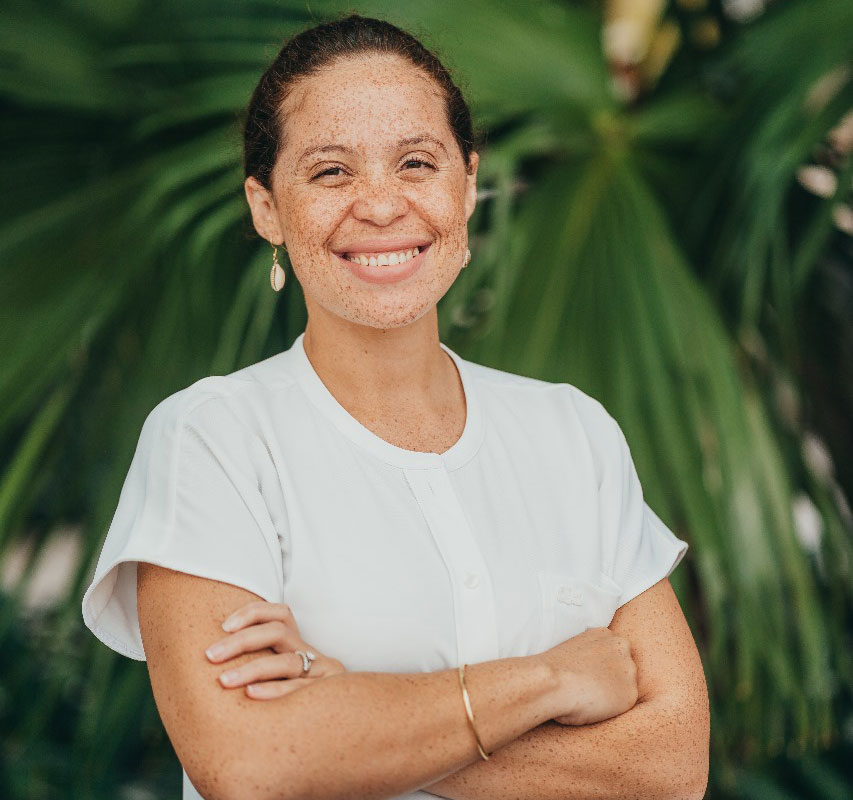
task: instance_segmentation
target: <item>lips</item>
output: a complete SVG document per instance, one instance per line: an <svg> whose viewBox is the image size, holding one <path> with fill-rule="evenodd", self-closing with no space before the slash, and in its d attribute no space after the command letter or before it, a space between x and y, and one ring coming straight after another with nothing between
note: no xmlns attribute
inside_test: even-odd
<svg viewBox="0 0 853 800"><path fill-rule="evenodd" d="M399 238L386 240L365 238L348 243L346 247L333 250L336 255L345 257L355 255L377 256L381 254L387 254L410 250L416 247L424 250L431 242L430 238L420 237L397 237Z"/></svg>
<svg viewBox="0 0 853 800"><path fill-rule="evenodd" d="M386 284L405 280L413 275L421 268L427 255L431 248L431 243L426 243L418 255L406 262L395 265L377 265L371 266L352 261L344 255L337 253L335 254L351 272L358 278L368 283L377 284Z"/></svg>
<svg viewBox="0 0 853 800"><path fill-rule="evenodd" d="M425 253L431 246L431 242L426 242L420 245L414 245L409 248L402 248L399 250L382 250L372 251L356 250L344 252L334 252L338 257L350 263L349 258L355 255L376 256L380 254L386 254L400 252L400 250L408 250L412 249L416 246L419 250L419 255ZM399 265L377 265L377 268L383 269L392 266L404 266L404 263Z"/></svg>

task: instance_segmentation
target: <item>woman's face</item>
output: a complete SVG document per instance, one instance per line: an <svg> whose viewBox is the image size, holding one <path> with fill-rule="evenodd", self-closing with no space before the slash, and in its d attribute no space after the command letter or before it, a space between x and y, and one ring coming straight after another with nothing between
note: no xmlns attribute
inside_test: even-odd
<svg viewBox="0 0 853 800"><path fill-rule="evenodd" d="M446 118L444 102L437 83L408 62L396 56L378 54L340 60L314 76L298 81L284 103L284 143L272 173L272 196L251 177L245 186L258 232L267 239L284 242L312 315L318 306L353 323L384 329L405 326L428 312L448 290L462 267L467 243L467 222L475 207L477 154L472 154L470 176ZM425 252L395 266L401 252L406 260L415 245ZM371 267L371 256L380 263Z"/></svg>

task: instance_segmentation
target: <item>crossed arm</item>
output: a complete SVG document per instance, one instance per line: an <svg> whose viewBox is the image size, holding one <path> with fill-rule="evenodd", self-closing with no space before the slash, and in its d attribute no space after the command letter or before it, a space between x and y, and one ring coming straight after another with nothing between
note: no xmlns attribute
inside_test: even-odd
<svg viewBox="0 0 853 800"><path fill-rule="evenodd" d="M437 795L460 800L512 798L642 798L690 800L703 797L707 780L709 723L705 679L693 639L668 580L663 580L618 610L609 628L631 640L640 696L634 708L617 717L593 725L574 727L548 722L511 737L485 762L470 758L424 789ZM202 654L207 645L222 635L217 623L256 596L241 588L140 564L139 617L155 699L168 734L191 779L204 778L210 798L258 795L264 778L241 765L247 762L280 763L271 770L285 780L291 776L285 764L294 760L293 730L286 711L292 703L313 705L306 698L316 687L303 688L285 697L259 703L240 693L222 689L216 678L221 667L209 664ZM453 702L445 714L460 724L445 737L445 727L431 735L431 747L448 747L454 752L464 751L468 730L459 711L454 680L436 685L435 703ZM389 703L398 681L420 680L421 676L388 676ZM418 749L410 742L393 756L393 740L389 740L388 761ZM415 774L417 763L400 764L401 773ZM238 664L264 653L241 655ZM336 696L345 697L344 684L337 684ZM346 722L345 712L339 706L336 716ZM324 679L330 681L358 676L353 674Z"/></svg>
<svg viewBox="0 0 853 800"><path fill-rule="evenodd" d="M549 721L529 731L494 753L488 761L481 760L423 789L451 800L496 800L504 798L583 800L614 798L651 800L704 798L707 785L709 764L710 715L706 682L699 653L670 582L665 578L617 610L609 628L631 640L640 696L636 705L622 715L591 725L572 727Z"/></svg>

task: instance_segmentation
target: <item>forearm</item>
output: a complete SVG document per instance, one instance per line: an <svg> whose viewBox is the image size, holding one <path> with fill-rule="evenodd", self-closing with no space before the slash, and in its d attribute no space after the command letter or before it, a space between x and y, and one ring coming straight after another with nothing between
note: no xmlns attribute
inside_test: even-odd
<svg viewBox="0 0 853 800"><path fill-rule="evenodd" d="M590 800L612 798L645 800L649 798L686 800L703 796L693 777L707 770L707 737L703 731L686 731L667 705L652 700L638 703L627 712L602 722L584 726L564 726L549 720L506 745L486 762L476 762L424 788L428 792L454 800L494 800L523 797L527 800Z"/></svg>
<svg viewBox="0 0 853 800"><path fill-rule="evenodd" d="M400 674L371 672L351 672L329 677L277 699L248 705L236 721L233 716L215 727L218 742L206 748L205 763L196 768L197 788L213 799L250 796L257 798L390 798L419 789L465 767L481 758L465 710L456 668L429 673ZM465 678L480 738L487 751L498 749L551 717L559 685L550 668L532 656L467 665ZM184 762L193 783L196 779Z"/></svg>

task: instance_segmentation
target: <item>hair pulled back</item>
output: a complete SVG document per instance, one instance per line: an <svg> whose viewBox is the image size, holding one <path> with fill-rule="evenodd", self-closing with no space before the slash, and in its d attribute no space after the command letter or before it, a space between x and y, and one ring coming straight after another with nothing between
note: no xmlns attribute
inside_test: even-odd
<svg viewBox="0 0 853 800"><path fill-rule="evenodd" d="M243 165L245 177L254 176L266 189L271 189L271 174L280 150L284 120L282 104L297 80L315 74L338 59L368 53L386 53L401 56L433 78L442 90L448 123L461 150L466 169L470 169L469 155L475 146L470 110L462 94L439 59L412 35L387 21L350 14L345 17L320 24L297 34L287 41L259 81L248 105L243 133Z"/></svg>

